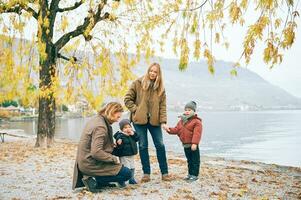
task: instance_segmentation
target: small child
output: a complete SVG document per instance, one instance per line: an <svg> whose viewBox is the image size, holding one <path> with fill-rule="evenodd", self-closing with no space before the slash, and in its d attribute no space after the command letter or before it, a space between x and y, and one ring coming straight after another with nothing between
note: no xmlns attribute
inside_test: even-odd
<svg viewBox="0 0 301 200"><path fill-rule="evenodd" d="M177 134L183 144L185 155L187 159L188 167L188 172L189 170L188 176L183 180L191 181L195 181L198 179L200 164L200 154L198 145L200 141L202 133L202 120L195 113L197 105L194 101L190 101L185 105L185 109L184 114L180 116L180 120L174 128L167 128L166 131L170 134Z"/></svg>
<svg viewBox="0 0 301 200"><path fill-rule="evenodd" d="M119 156L120 160L120 161L124 166L129 168L132 172L132 176L130 180L129 179L129 184L137 184L137 183L134 177L135 166L134 157L138 152L137 149L137 142L139 138L136 132L132 129L130 120L126 119L124 119L119 122L120 130L114 134L114 137L116 141L117 145L114 150L113 153L114 155ZM122 183L121 186L125 186L125 183Z"/></svg>

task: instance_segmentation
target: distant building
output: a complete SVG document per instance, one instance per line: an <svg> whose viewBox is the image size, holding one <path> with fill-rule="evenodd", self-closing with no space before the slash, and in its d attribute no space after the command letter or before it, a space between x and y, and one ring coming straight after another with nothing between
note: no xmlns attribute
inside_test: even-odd
<svg viewBox="0 0 301 200"><path fill-rule="evenodd" d="M80 113L84 112L84 111L89 109L89 105L87 101L84 100L80 100L78 101L74 104L73 105L69 105L67 106L69 111L75 113Z"/></svg>

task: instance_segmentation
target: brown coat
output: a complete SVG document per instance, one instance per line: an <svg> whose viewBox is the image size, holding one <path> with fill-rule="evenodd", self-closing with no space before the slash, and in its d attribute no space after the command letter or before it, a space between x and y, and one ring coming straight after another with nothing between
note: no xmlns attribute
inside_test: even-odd
<svg viewBox="0 0 301 200"><path fill-rule="evenodd" d="M192 117L184 124L182 120L180 120L174 128L170 128L170 131L167 132L170 134L177 134L183 144L199 144L202 134L202 120L196 115Z"/></svg>
<svg viewBox="0 0 301 200"><path fill-rule="evenodd" d="M131 114L131 120L135 123L140 125L147 124L148 120L147 113L150 113L150 117L149 121L151 125L155 126L159 126L161 124L166 123L167 119L166 108L166 97L165 90L161 96L158 95L158 91L156 90L149 89L146 91L142 89L142 77L133 82L124 99L125 106L130 110Z"/></svg>
<svg viewBox="0 0 301 200"><path fill-rule="evenodd" d="M79 187L83 187L82 179L83 175L92 176L109 176L118 174L122 166L122 165L118 163L117 157L111 154L113 150L113 144L112 128L105 118L101 115L97 115L90 120L86 125L81 136L78 147L77 155L75 163L73 181L72 189Z"/></svg>

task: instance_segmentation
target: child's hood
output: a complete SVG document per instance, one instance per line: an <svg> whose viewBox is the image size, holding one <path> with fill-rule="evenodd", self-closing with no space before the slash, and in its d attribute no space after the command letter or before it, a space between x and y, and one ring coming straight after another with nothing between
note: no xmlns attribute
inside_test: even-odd
<svg viewBox="0 0 301 200"><path fill-rule="evenodd" d="M194 119L200 120L201 123L202 121L202 119L200 117L199 118L197 114L196 114L191 118Z"/></svg>
<svg viewBox="0 0 301 200"><path fill-rule="evenodd" d="M123 136L127 136L124 132L120 131L117 131L114 135L114 137L118 135L121 136L122 135Z"/></svg>

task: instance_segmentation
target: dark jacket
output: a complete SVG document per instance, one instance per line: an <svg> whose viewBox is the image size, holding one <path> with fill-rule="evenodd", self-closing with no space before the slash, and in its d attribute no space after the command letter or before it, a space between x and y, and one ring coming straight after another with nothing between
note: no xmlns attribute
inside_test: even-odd
<svg viewBox="0 0 301 200"><path fill-rule="evenodd" d="M115 141L116 140L121 139L122 141L121 145L116 144L118 145L114 148L113 154L120 157L125 156L129 156L136 155L138 152L137 147L137 143L136 143L139 139L138 135L135 131L133 136L128 136L119 131L114 134Z"/></svg>
<svg viewBox="0 0 301 200"><path fill-rule="evenodd" d="M73 180L73 184L72 188L83 187L84 185L82 181L83 175L94 176L115 176L121 169L122 165L118 163L118 157L112 155L114 145L113 140L112 127L104 117L99 114L88 121L84 129L82 134L78 145L78 149L75 163Z"/></svg>
<svg viewBox="0 0 301 200"><path fill-rule="evenodd" d="M202 133L202 120L196 115L192 117L184 124L182 120L180 120L174 128L170 128L169 134L177 134L184 145L185 144L199 144L201 139Z"/></svg>

